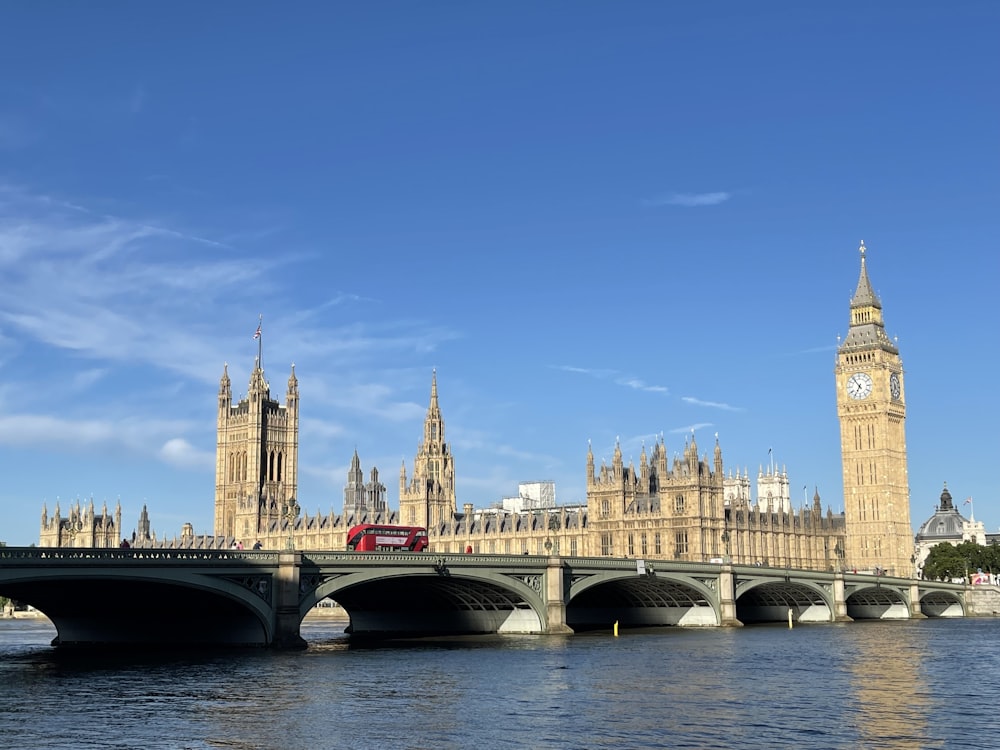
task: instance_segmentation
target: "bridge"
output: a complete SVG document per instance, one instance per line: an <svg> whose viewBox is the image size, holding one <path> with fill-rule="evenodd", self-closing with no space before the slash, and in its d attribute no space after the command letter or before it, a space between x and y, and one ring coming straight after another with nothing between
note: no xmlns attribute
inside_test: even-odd
<svg viewBox="0 0 1000 750"><path fill-rule="evenodd" d="M325 598L335 599L351 616L347 631L354 636L390 637L499 633L566 634L596 629L666 626L715 627L793 620L798 623L847 622L859 619L902 619L926 617L962 617L969 613L964 585L872 575L672 561L551 556L299 551L68 548L0 548L0 595L34 606L56 625L56 646L137 645L303 646L299 625L310 609Z"/></svg>

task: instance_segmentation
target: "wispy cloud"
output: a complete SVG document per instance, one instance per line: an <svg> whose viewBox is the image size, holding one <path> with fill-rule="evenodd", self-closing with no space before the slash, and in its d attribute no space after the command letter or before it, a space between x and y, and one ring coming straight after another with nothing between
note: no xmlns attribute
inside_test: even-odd
<svg viewBox="0 0 1000 750"><path fill-rule="evenodd" d="M721 402L708 401L688 396L681 397L681 401L693 405L706 407L729 411L743 411L743 408L734 406Z"/></svg>
<svg viewBox="0 0 1000 750"><path fill-rule="evenodd" d="M557 370L585 375L602 380L610 380L617 385L639 391L664 394L670 392L666 386L658 385L651 385L636 377L624 374L617 370L609 369L583 368L569 365L552 366Z"/></svg>
<svg viewBox="0 0 1000 750"><path fill-rule="evenodd" d="M67 353L97 364L73 368L72 389L86 389L112 374L119 378L127 368L142 368L141 379L149 389L151 374L180 376L181 381L217 382L227 351L251 352L251 335L260 309L265 312L265 334L300 362L299 378L315 377L318 383L309 382L311 400L391 422L420 419L426 406L398 396L400 384L383 364L411 353L428 353L461 335L456 329L417 320L388 320L369 317L355 323L345 323L344 307L379 303L348 290L335 292L320 302L303 299L300 309L289 305L290 293L282 281L296 277L287 266L306 266L315 259L303 254L275 254L265 246L232 247L203 232L173 226L155 217L130 218L94 211L79 203L0 183L0 339L0 367L12 368L10 356L29 352ZM58 423L25 417L13 432L52 444L80 439L85 445L118 428L105 422ZM151 452L176 463L191 462L180 443L166 443L186 436L176 432L162 436ZM281 310L281 315L267 318L267 309ZM238 370L233 370L234 390L238 394Z"/></svg>
<svg viewBox="0 0 1000 750"><path fill-rule="evenodd" d="M730 199L733 194L719 190L718 192L695 193L675 193L658 196L643 200L643 205L650 207L668 205L686 207L698 207L718 205Z"/></svg>
<svg viewBox="0 0 1000 750"><path fill-rule="evenodd" d="M184 439L180 438L173 438L164 443L159 452L159 457L165 462L176 467L188 469L209 469L215 465L216 455L212 452L198 450Z"/></svg>
<svg viewBox="0 0 1000 750"><path fill-rule="evenodd" d="M647 384L642 380L635 378L618 378L615 382L620 385L636 390L655 393L665 393L669 392L667 387Z"/></svg>
<svg viewBox="0 0 1000 750"><path fill-rule="evenodd" d="M692 434L700 430L712 427L715 423L695 423L686 426L672 429L668 431L671 434Z"/></svg>
<svg viewBox="0 0 1000 750"><path fill-rule="evenodd" d="M161 420L142 418L75 419L36 414L13 414L0 417L0 444L15 447L27 447L40 444L61 445L74 449L83 449L101 446L117 449L125 448L131 451L152 455L161 454L165 446L173 442L175 436L190 430L193 425L182 420Z"/></svg>

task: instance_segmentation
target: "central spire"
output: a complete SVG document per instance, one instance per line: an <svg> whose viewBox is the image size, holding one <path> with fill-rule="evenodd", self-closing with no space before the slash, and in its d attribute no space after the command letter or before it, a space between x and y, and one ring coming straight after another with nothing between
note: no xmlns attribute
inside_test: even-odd
<svg viewBox="0 0 1000 750"><path fill-rule="evenodd" d="M861 241L859 251L861 258L861 266L858 284L851 304L852 308L863 307L870 307L881 309L881 303L877 296L873 290L868 276L866 262L866 248L863 240Z"/></svg>

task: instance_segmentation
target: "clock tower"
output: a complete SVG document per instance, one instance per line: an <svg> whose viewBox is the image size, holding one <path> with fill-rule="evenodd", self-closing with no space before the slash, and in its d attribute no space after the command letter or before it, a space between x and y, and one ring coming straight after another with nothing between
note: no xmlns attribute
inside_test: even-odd
<svg viewBox="0 0 1000 750"><path fill-rule="evenodd" d="M866 249L862 241L860 278L850 306L850 325L847 335L838 347L836 368L837 406L840 425L846 534L845 568L867 571L880 569L891 575L912 577L914 540L910 520L908 476L905 436L905 404L902 365L898 348L885 332L881 302L872 290L866 266Z"/></svg>

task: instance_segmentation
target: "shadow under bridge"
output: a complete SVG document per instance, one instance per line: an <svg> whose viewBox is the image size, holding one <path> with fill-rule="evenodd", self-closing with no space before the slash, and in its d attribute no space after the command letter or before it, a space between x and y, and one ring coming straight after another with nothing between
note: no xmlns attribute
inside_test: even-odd
<svg viewBox="0 0 1000 750"><path fill-rule="evenodd" d="M377 567L343 574L303 570L301 587L305 595L300 604L301 616L322 599L331 598L344 608L351 619L346 631L352 635L378 638L411 637L425 635L460 635L506 633L546 633L545 610L541 595L544 579L541 573L518 571L489 570L487 566L475 567L474 560L465 555L450 561L447 556L420 555L420 559L428 562L427 566L395 568L392 563L401 556L397 554Z"/></svg>
<svg viewBox="0 0 1000 750"><path fill-rule="evenodd" d="M787 621L790 609L793 622L833 622L833 613L830 602L830 593L817 584L793 580L740 580L736 587L736 619L744 624Z"/></svg>
<svg viewBox="0 0 1000 750"><path fill-rule="evenodd" d="M667 626L716 626L720 624L717 602L717 575L710 574L702 576L659 572L637 575L632 562L633 570L572 576L569 601L566 608L566 624L576 632L611 628L617 622L619 627L628 628Z"/></svg>

